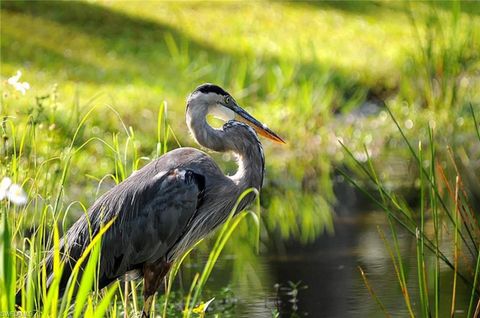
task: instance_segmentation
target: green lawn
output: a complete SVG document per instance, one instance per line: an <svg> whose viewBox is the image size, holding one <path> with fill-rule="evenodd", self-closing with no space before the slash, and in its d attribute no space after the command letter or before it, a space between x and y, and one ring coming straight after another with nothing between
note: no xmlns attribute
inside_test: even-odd
<svg viewBox="0 0 480 318"><path fill-rule="evenodd" d="M297 68L322 74L328 73L339 89L360 88L382 92L392 90L399 85L402 67L408 52L413 50L416 44L414 33L405 12L408 6L401 2L373 3L291 3L255 2L247 4L231 3L166 3L146 2L139 5L134 2L114 2L36 3L2 2L2 77L8 77L18 69L24 70L26 80L32 84L30 95L44 94L54 83L58 83L61 94L67 101L77 89L84 100L100 92L104 93L127 117L139 109L153 109L164 100L168 100L174 113L182 115L185 97L194 86L204 81L216 82L225 86L252 108L266 107L266 95L276 94L276 89L296 89L288 81ZM271 75L271 83L265 80L269 72L283 73ZM425 7L416 4L414 10ZM135 123L144 121L138 118Z"/></svg>

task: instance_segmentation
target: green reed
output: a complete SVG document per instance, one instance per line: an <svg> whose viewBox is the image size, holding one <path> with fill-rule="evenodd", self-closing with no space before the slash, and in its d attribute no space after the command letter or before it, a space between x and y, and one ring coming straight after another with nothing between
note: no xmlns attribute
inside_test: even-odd
<svg viewBox="0 0 480 318"><path fill-rule="evenodd" d="M342 144L347 154L357 166L359 173L373 184L375 192L366 185L361 185L344 171L340 171L355 187L366 195L385 212L389 223L393 241L393 245L380 233L391 257L406 306L411 316L416 316L415 312L418 311L422 317L433 316L440 317L440 301L445 302L445 298L441 301L440 264L444 264L451 270L453 281L450 303L451 316L455 315L458 280L462 281L471 291L468 308L468 317L476 317L478 309L473 309L479 295L478 283L480 225L477 220L478 212L474 211L457 166L455 155L451 149L442 149L435 136L433 128L429 128L429 137L426 151L420 141L416 151L411 142L406 136L394 115L390 112L391 117L404 141L419 172L418 205L411 206L401 199L401 196L386 187L383 180L379 179L373 163L367 152L367 160L365 164L356 159L350 150ZM397 242L397 229L398 225L416 238L416 261L418 298L416 309L412 305L413 299L409 292L413 287L407 284L408 273L402 265L402 254ZM449 156L451 170L447 171L439 162L441 156L440 149ZM425 222L433 219L433 233L427 233ZM476 113L471 105L472 121L477 125ZM369 290L374 290L361 271ZM444 243L446 239L450 242L446 248ZM385 307L381 305L382 310L387 314ZM428 161L428 168L424 167Z"/></svg>

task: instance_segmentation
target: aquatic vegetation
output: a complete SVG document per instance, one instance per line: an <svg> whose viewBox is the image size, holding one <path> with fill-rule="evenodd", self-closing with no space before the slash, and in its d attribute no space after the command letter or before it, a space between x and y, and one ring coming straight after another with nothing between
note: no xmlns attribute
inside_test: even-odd
<svg viewBox="0 0 480 318"><path fill-rule="evenodd" d="M299 309L298 307L299 297L299 293L303 290L308 288L308 286L304 284L300 281L296 282L288 281L284 287L278 283L274 285L277 297L276 303L277 307L274 312L289 312L292 316L306 314L304 313L298 313ZM281 298L286 298L286 304L282 303ZM285 307L289 307L289 309L285 309ZM284 307L283 310L280 308Z"/></svg>
<svg viewBox="0 0 480 318"><path fill-rule="evenodd" d="M435 136L435 130L429 127L430 138L426 150L420 141L416 150L391 112L393 121L396 125L408 148L419 173L419 200L417 204L408 203L401 195L391 190L379 176L368 154L366 163L357 160L348 147L344 146L347 153L356 163L364 176L368 178L376 188L376 195L356 181L344 171L341 172L348 180L381 208L386 214L390 223L391 240L387 239L383 231L379 233L390 255L409 314L413 317L417 315L438 317L443 315L440 306L446 306L445 298L440 303L440 294L445 287L441 280L440 267L445 265L452 270L453 282L450 303L450 314L454 316L459 305L456 301L457 289L460 283L471 291L467 308L458 308L462 312L466 312L468 317L477 317L480 309L478 282L480 263L479 243L480 233L480 225L475 203L470 199L457 164L457 157L450 148L442 149ZM408 278L411 274L403 265L403 257L398 244L398 226L415 237L417 250L417 277L416 286L412 286ZM370 293L384 313L388 315L389 308L381 302L382 296L376 294L363 269L359 268L361 274ZM471 106L471 114L475 129L478 143L480 143L480 136L476 113ZM448 152L451 169L444 168L441 150ZM419 300L412 299L409 293L415 287L419 289Z"/></svg>

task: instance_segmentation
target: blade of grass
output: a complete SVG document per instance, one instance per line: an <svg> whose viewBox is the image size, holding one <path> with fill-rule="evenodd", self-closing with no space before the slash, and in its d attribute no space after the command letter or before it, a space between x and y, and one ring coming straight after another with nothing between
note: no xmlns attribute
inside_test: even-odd
<svg viewBox="0 0 480 318"><path fill-rule="evenodd" d="M361 274L363 280L372 298L374 299L381 309L385 316L386 317L391 317L389 313L387 311L385 307L374 291L372 287L371 287L365 274L363 270L359 265L358 268Z"/></svg>
<svg viewBox="0 0 480 318"><path fill-rule="evenodd" d="M436 318L440 317L439 316L440 290L440 259L439 242L440 244L439 235L440 227L439 222L438 207L434 191L431 186L429 189L429 200L431 208L431 213L433 217L434 237L434 242L433 244L435 257L434 278L434 314ZM429 127L428 132L429 132L430 158L430 169L429 174L432 181L433 188L437 189L436 169L435 171L436 163L435 165L436 152L434 140L434 133L432 127Z"/></svg>
<svg viewBox="0 0 480 318"><path fill-rule="evenodd" d="M248 213L244 212L235 215L239 205L246 196L252 193L256 195L257 201L259 196L257 189L251 188L243 192L239 197L235 205L220 230L219 235L209 256L203 271L196 284L194 294L191 300L186 308L190 311L195 307L201 293L206 282L207 281L220 254L228 240L238 225Z"/></svg>
<svg viewBox="0 0 480 318"><path fill-rule="evenodd" d="M480 128L476 118L472 103L469 104L472 117L473 120L476 133L479 140L480 142Z"/></svg>
<svg viewBox="0 0 480 318"><path fill-rule="evenodd" d="M83 305L87 299L89 294L93 287L96 274L97 265L99 258L101 245L101 241L98 241L91 252L85 268L83 272L79 288L76 296L75 307L73 318L79 317L83 309Z"/></svg>
<svg viewBox="0 0 480 318"><path fill-rule="evenodd" d="M468 310L467 317L477 317L477 315L473 316L471 315L475 298L476 292L475 293L478 282L480 270L480 253L478 253L476 261L475 271L474 275L474 279L471 292Z"/></svg>
<svg viewBox="0 0 480 318"><path fill-rule="evenodd" d="M98 305L97 305L93 316L96 318L101 318L105 317L105 313L109 307L112 303L112 299L115 294L117 290L118 285L117 284L113 284L108 290ZM116 312L116 310L113 311Z"/></svg>
<svg viewBox="0 0 480 318"><path fill-rule="evenodd" d="M459 223L459 196L459 187L460 179L458 174L456 178L455 191L455 220L454 243L453 241L454 247L454 263L455 269L453 272L453 279L452 294L451 309L450 314L453 318L455 313L456 291L457 283L458 261L458 250L459 248L458 243Z"/></svg>
<svg viewBox="0 0 480 318"><path fill-rule="evenodd" d="M9 226L8 213L8 207L7 207L0 210L2 214L2 221L0 227L0 235L1 239L0 246L0 287L4 292L1 293L1 310L4 312L14 312L15 306L15 284L16 280L15 259L14 254L12 251L12 239Z"/></svg>
<svg viewBox="0 0 480 318"><path fill-rule="evenodd" d="M424 239L425 227L424 223L425 221L425 196L424 171L420 165L419 173L420 177L420 231L416 230L417 262L417 266L419 289L420 302L421 306L422 312L423 317L431 316L429 306L427 285L425 269ZM419 157L420 162L423 162L423 158L422 145L419 141L418 151Z"/></svg>

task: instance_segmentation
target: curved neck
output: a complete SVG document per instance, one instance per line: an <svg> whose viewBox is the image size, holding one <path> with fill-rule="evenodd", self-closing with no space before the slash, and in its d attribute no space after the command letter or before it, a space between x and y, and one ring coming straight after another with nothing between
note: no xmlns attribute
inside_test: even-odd
<svg viewBox="0 0 480 318"><path fill-rule="evenodd" d="M229 148L228 141L224 136L223 130L213 128L207 123L206 118L208 111L208 107L187 107L186 116L186 121L187 125L195 140L202 146L215 151L220 152L224 152L233 150Z"/></svg>
<svg viewBox="0 0 480 318"><path fill-rule="evenodd" d="M263 184L265 164L263 149L255 133L247 130L243 127L236 129L242 129L242 134L236 134L233 128L227 133L222 129L215 129L206 122L207 108L198 108L192 111L192 107L188 107L186 117L188 127L196 141L202 146L218 152L226 152L230 151L234 152L237 158L238 166L238 170L234 175L228 177L239 187L240 193L249 188L253 187L260 190ZM240 136L243 138L236 138L236 142L232 142L235 138Z"/></svg>
<svg viewBox="0 0 480 318"><path fill-rule="evenodd" d="M251 150L244 149L241 151L236 151L237 161L238 167L237 171L234 175L230 177L239 187L242 192L249 188L253 187L260 191L263 185L264 174L265 168L265 161L262 147L260 143L251 144Z"/></svg>

